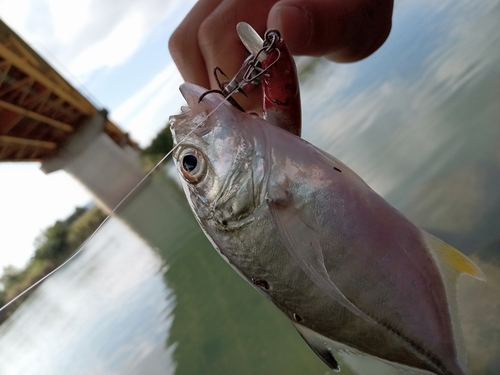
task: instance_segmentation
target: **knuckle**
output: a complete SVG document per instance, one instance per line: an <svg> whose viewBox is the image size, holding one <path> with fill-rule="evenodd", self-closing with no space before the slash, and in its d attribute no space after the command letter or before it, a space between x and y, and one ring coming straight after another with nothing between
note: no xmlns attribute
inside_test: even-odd
<svg viewBox="0 0 500 375"><path fill-rule="evenodd" d="M182 56L185 44L185 34L184 30L180 27L178 27L172 34L168 42L168 47L171 54L172 58L176 61L182 58Z"/></svg>
<svg viewBox="0 0 500 375"><path fill-rule="evenodd" d="M220 40L220 36L218 34L219 26L216 18L209 16L200 24L197 35L199 44L203 48L212 46L216 44L217 40Z"/></svg>
<svg viewBox="0 0 500 375"><path fill-rule="evenodd" d="M229 29L221 18L216 16L208 16L200 25L197 36L200 49L205 57L212 57L219 56L231 42L228 38L227 31Z"/></svg>

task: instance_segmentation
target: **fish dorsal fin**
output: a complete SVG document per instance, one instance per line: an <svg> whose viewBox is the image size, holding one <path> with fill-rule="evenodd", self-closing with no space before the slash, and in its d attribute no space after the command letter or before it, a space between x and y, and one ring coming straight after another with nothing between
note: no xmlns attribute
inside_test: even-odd
<svg viewBox="0 0 500 375"><path fill-rule="evenodd" d="M315 353L317 355L333 370L336 372L340 372L340 366L335 358L332 353L332 349L324 338L315 332L299 324L292 322L295 327L301 336Z"/></svg>
<svg viewBox="0 0 500 375"><path fill-rule="evenodd" d="M315 231L307 225L300 212L294 205L292 199L288 202L276 202L268 198L268 204L279 235L285 246L290 254L312 282L327 295L348 309L353 313L370 322L377 324L374 320L349 301L330 278L324 263L323 252Z"/></svg>
<svg viewBox="0 0 500 375"><path fill-rule="evenodd" d="M486 277L482 270L471 260L466 256L456 249L443 241L426 232L422 231L424 240L428 249L439 269L442 276L452 323L452 327L457 351L457 358L459 366L467 373L466 367L467 359L466 349L459 320L457 294L457 285L459 277L464 273L482 281L486 281Z"/></svg>

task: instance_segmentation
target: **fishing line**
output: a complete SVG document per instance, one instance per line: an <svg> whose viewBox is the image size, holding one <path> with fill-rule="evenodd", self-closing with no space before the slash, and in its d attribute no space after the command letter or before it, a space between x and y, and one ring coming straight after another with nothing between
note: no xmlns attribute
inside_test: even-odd
<svg viewBox="0 0 500 375"><path fill-rule="evenodd" d="M201 120L191 131L164 156L162 158L125 196L110 212L96 229L85 241L73 255L72 255L64 262L52 271L33 284L15 297L0 308L0 312L2 311L15 301L34 288L63 267L78 255L94 237L101 228L124 202L134 193L137 189L163 162L170 155L204 122L222 105L229 99L231 95L229 95ZM181 125L188 120L186 120L178 125ZM241 86L243 86L243 82L240 82Z"/></svg>

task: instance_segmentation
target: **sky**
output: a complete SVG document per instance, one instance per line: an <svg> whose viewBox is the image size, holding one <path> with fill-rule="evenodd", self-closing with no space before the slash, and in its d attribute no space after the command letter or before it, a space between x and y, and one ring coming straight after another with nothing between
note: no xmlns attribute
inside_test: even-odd
<svg viewBox="0 0 500 375"><path fill-rule="evenodd" d="M182 80L168 52L168 38L196 1L189 0L0 0L0 17L8 25L84 95L89 96L98 108L106 108L112 120L142 146L147 145L160 129L164 127L170 115L177 113L184 102L178 90ZM11 265L22 268L30 258L34 249L34 240L43 230L59 219L64 219L77 207L89 203L92 199L87 190L63 170L47 175L40 171L38 163L0 163L0 273L4 266Z"/></svg>

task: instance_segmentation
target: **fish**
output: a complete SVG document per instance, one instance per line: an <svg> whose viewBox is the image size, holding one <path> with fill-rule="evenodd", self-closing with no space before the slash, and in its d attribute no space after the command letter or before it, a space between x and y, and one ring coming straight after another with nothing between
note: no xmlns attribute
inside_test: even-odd
<svg viewBox="0 0 500 375"><path fill-rule="evenodd" d="M458 318L456 289L459 277L465 274L484 281L486 277L479 267L458 250L417 227L373 190L353 171L339 160L294 134L272 124L255 114L242 112L218 95L208 95L199 100L207 89L185 82L179 89L190 107L169 119L175 147L173 157L187 200L202 230L223 259L242 277L284 313L313 351L333 370L341 370L334 353L345 352L371 357L409 371L449 375L467 375L466 352Z"/></svg>

